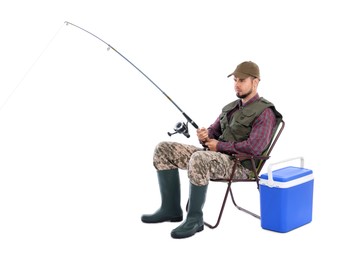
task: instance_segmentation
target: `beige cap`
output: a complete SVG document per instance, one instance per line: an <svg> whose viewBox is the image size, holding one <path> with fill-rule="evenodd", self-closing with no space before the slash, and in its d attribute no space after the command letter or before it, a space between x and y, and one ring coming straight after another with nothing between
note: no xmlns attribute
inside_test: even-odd
<svg viewBox="0 0 358 260"><path fill-rule="evenodd" d="M233 75L238 78L241 79L245 79L250 76L260 79L260 71L258 65L251 61L247 61L243 62L237 66L234 72L227 76L229 77Z"/></svg>

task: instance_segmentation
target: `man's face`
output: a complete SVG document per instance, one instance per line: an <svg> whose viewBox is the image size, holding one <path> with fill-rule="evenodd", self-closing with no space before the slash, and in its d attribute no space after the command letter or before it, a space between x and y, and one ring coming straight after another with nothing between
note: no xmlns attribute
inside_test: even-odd
<svg viewBox="0 0 358 260"><path fill-rule="evenodd" d="M254 80L252 77L248 77L245 79L240 79L236 77L234 77L235 85L235 89L236 95L238 98L245 99L245 98L253 96L255 93L256 95L256 90L254 82Z"/></svg>

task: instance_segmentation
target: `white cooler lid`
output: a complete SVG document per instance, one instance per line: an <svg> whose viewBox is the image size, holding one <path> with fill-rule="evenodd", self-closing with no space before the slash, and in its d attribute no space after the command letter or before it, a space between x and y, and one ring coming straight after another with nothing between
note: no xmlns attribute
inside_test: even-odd
<svg viewBox="0 0 358 260"><path fill-rule="evenodd" d="M283 168L272 171L273 183L269 183L268 178L268 173L264 173L260 175L260 179L259 184L260 184L272 187L288 188L291 187L313 180L313 174L312 170L300 167L297 167L290 166Z"/></svg>

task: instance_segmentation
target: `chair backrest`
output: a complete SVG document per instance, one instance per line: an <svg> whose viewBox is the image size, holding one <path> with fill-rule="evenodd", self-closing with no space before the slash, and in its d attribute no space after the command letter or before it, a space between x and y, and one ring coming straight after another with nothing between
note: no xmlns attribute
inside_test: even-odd
<svg viewBox="0 0 358 260"><path fill-rule="evenodd" d="M276 121L276 126L275 126L271 140L268 146L265 150L262 155L268 157L266 156L270 156L271 153L281 134L285 126L285 123L283 119ZM257 167L257 173L260 173L266 161L267 160L260 160Z"/></svg>

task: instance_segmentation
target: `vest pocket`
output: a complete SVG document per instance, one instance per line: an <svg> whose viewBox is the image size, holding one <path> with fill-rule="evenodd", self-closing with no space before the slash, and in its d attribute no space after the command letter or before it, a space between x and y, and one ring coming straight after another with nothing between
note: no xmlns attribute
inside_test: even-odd
<svg viewBox="0 0 358 260"><path fill-rule="evenodd" d="M241 112L236 115L234 115L234 117L230 125L230 129L231 128L233 133L237 132L236 137L241 138L238 141L247 139L251 130L251 125L255 116L255 112L253 110L249 109L243 109Z"/></svg>
<svg viewBox="0 0 358 260"><path fill-rule="evenodd" d="M242 112L235 115L234 116L233 120L233 124L241 125L245 127L250 127L251 123L252 123L255 116L255 111L254 111L250 109L244 109L241 111Z"/></svg>

